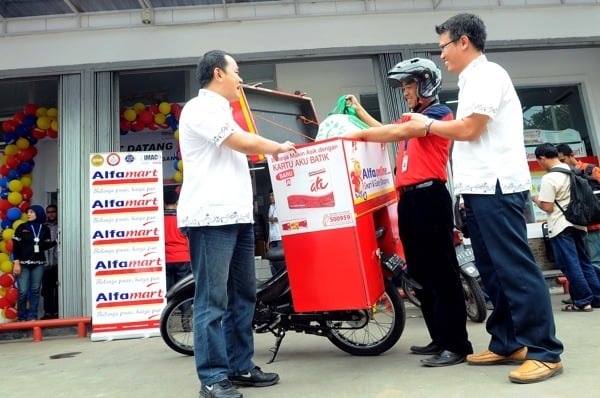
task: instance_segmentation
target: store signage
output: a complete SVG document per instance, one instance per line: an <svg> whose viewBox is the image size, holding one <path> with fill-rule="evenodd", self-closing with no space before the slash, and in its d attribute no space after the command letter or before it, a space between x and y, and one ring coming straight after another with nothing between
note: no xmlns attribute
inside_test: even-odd
<svg viewBox="0 0 600 398"><path fill-rule="evenodd" d="M165 296L166 290L163 217L162 182L163 161L161 152L123 152L119 153L96 153L90 155L90 227L92 327L92 341L101 340L158 336L160 315L166 302Z"/></svg>

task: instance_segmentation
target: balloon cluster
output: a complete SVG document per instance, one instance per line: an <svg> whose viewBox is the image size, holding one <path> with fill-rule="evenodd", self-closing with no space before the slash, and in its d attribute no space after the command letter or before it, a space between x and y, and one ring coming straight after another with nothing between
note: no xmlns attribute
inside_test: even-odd
<svg viewBox="0 0 600 398"><path fill-rule="evenodd" d="M121 135L125 135L131 132L138 132L145 129L156 130L160 128L165 129L169 128L175 132L178 128L179 119L182 108L181 104L175 103L171 104L167 102L160 102L162 103L147 106L142 103L136 103L130 108L123 108L120 112L120 131Z"/></svg>
<svg viewBox="0 0 600 398"><path fill-rule="evenodd" d="M18 291L14 286L15 279L12 274L13 264L10 257L12 250L14 232L18 225L26 221L26 215L25 210L29 207L33 192L31 188L32 180L32 172L35 165L33 160L37 153L35 145L39 140L47 137L56 139L58 134L58 112L56 108L39 107L33 104L27 104L21 112L17 112L13 117L2 122L2 129L6 144L0 167L0 225L1 229L0 242L0 323L11 321L17 317L17 311L14 307L17 300Z"/></svg>
<svg viewBox="0 0 600 398"><path fill-rule="evenodd" d="M161 103L147 106L139 102L128 108L122 108L120 111L120 134L125 135L131 132L139 132L145 129L149 129L153 131L160 129L171 129L174 133L174 137L178 142L179 136L178 128L180 115L183 107L178 103L161 102ZM177 183L183 182L183 164L179 149L176 153L176 159L174 163L174 167L175 171L172 177Z"/></svg>

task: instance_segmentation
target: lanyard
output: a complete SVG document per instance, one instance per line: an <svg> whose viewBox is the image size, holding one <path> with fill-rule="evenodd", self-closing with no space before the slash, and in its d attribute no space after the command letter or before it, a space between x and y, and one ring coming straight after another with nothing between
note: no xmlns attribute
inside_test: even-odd
<svg viewBox="0 0 600 398"><path fill-rule="evenodd" d="M40 241L39 237L41 232L42 225L40 224L38 229L37 233L36 233L34 228L32 224L32 229L34 236L34 241L36 244Z"/></svg>

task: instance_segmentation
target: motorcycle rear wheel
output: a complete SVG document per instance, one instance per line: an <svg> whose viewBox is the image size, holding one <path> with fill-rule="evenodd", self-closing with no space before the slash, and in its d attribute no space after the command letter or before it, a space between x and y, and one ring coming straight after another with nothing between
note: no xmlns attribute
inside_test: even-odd
<svg viewBox="0 0 600 398"><path fill-rule="evenodd" d="M369 319L365 326L359 329L351 329L352 325L345 322L326 322L330 329L327 337L335 346L352 355L361 356L371 356L378 355L390 349L400 338L404 330L406 318L404 303L397 288L392 281L385 280L385 291L368 312Z"/></svg>
<svg viewBox="0 0 600 398"><path fill-rule="evenodd" d="M190 356L194 355L193 350L194 343L193 336L193 297L186 297L182 299L176 299L169 301L161 315L160 326L160 330L161 336L165 342L170 348L179 353Z"/></svg>

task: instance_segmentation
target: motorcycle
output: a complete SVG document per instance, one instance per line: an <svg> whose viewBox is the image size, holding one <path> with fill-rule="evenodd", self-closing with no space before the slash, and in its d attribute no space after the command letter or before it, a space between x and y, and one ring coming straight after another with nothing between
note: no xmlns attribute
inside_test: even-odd
<svg viewBox="0 0 600 398"><path fill-rule="evenodd" d="M466 305L467 315L473 322L481 323L487 318L487 310L485 297L479 281L480 277L478 270L475 264L474 257L472 249L466 246L461 232L455 229L455 245L461 280L464 292ZM407 300L416 306L420 307L420 303L413 290L421 287L415 285L410 278L404 277L402 280L402 290ZM403 272L407 272L406 265L403 265Z"/></svg>
<svg viewBox="0 0 600 398"><path fill-rule="evenodd" d="M352 355L361 356L371 356L380 354L390 349L400 338L404 330L406 317L404 303L398 289L393 281L393 277L401 277L402 260L396 255L388 256L380 254L380 262L384 272L384 281L385 291L370 308L363 309L316 312L296 312L293 303L287 269L282 247L268 250L267 257L278 269L272 277L265 282L257 283L256 304L252 327L255 333L271 333L276 337L275 345L271 350L272 356L269 363L275 360L284 337L288 331L302 332L328 338L336 347ZM191 275L176 284L167 294L167 305L161 314L160 325L161 335L167 345L176 352L186 355L193 355L193 306L195 283Z"/></svg>

